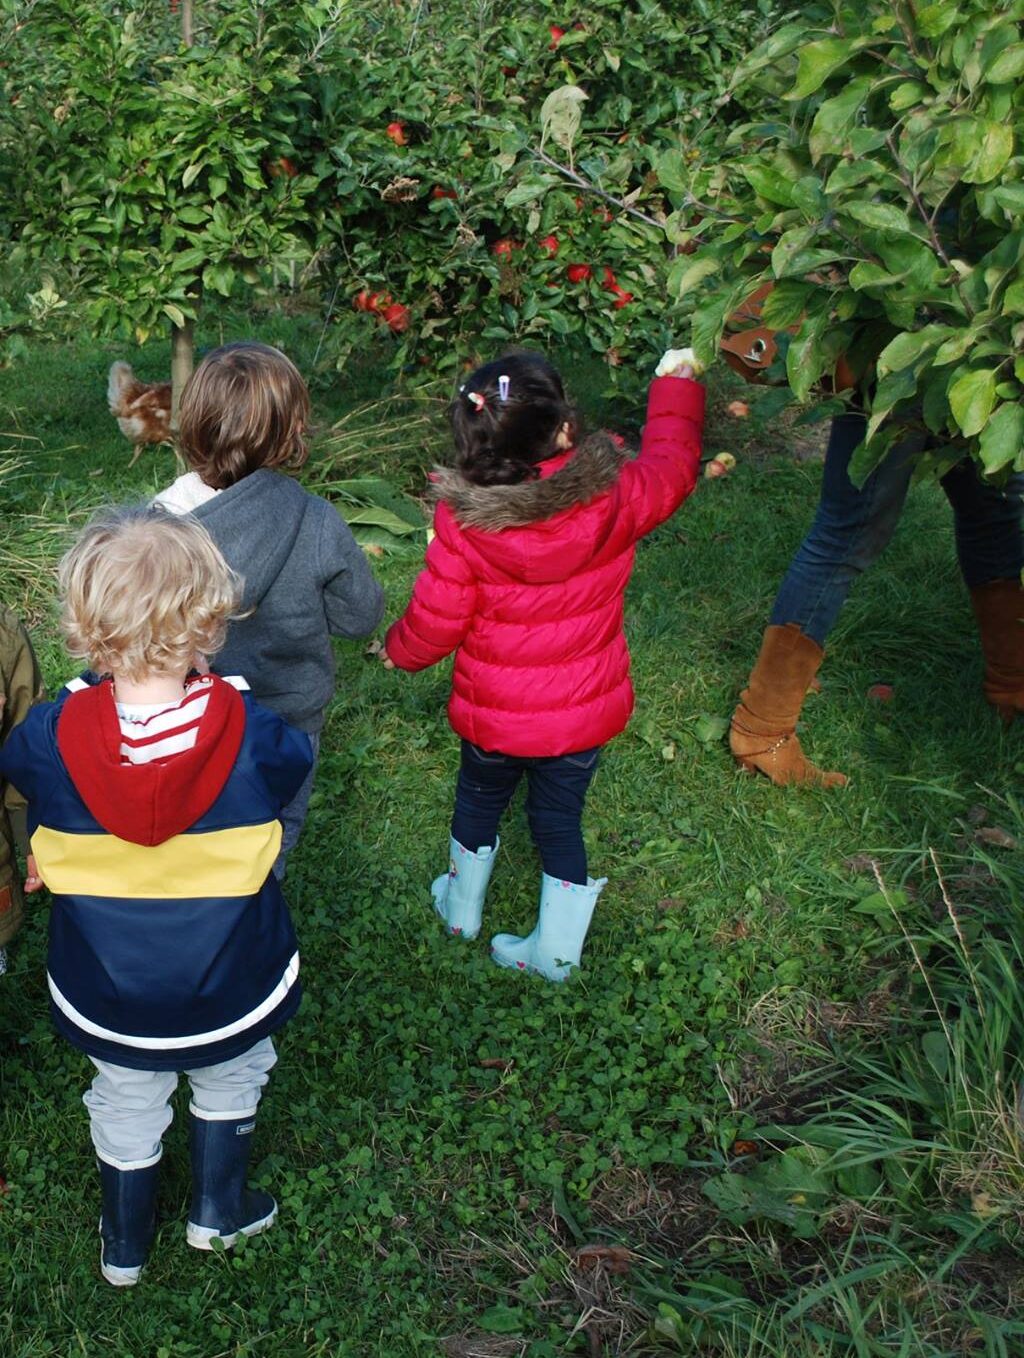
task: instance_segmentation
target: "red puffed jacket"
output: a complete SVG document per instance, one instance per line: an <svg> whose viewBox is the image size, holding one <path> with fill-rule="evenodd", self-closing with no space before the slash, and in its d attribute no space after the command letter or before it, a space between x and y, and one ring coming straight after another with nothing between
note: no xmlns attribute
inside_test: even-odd
<svg viewBox="0 0 1024 1358"><path fill-rule="evenodd" d="M634 700L623 622L624 595L633 565L636 542L673 513L694 488L698 473L705 400L704 388L692 380L668 376L652 382L640 455L630 460L607 435L597 435L539 465L539 479L508 486L476 486L451 469L436 474L435 534L405 613L389 630L385 643L388 656L400 669L414 671L430 666L457 649L448 713L454 731L482 749L520 756L558 756L603 744L627 726Z"/></svg>

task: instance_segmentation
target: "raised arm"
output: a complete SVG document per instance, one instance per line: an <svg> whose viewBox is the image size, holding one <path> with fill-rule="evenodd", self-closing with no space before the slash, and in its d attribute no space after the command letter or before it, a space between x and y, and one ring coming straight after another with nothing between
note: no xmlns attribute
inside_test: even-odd
<svg viewBox="0 0 1024 1358"><path fill-rule="evenodd" d="M694 489L699 472L705 405L704 386L688 377L663 376L654 378L649 391L647 413L639 456L624 466L618 480L623 513L635 539L642 537L671 515Z"/></svg>
<svg viewBox="0 0 1024 1358"><path fill-rule="evenodd" d="M474 575L459 548L457 531L447 506L441 502L435 514L435 535L427 549L424 568L418 577L409 603L403 615L389 630L384 644L387 655L396 667L409 671L420 670L438 662L458 647L466 636L474 614L476 601L476 584Z"/></svg>

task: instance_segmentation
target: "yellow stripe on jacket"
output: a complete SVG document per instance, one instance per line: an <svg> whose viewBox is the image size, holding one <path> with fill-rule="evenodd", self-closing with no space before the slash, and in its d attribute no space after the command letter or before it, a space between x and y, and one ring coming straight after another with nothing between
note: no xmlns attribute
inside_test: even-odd
<svg viewBox="0 0 1024 1358"><path fill-rule="evenodd" d="M269 876L280 847L282 831L278 820L261 824L175 836L156 846L137 845L108 834L76 834L39 826L30 841L40 875L52 893L62 895L90 895L120 898L184 899L202 897L240 897L255 894Z"/></svg>

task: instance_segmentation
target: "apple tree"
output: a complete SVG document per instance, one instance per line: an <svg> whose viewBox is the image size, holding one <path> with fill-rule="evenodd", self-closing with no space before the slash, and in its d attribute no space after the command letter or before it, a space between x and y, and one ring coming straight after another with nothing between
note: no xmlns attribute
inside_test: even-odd
<svg viewBox="0 0 1024 1358"><path fill-rule="evenodd" d="M170 325L174 332L176 389L191 369L191 328L204 293L228 296L239 279L254 281L260 265L280 255L310 254L308 203L317 180L297 170L293 138L309 102L302 82L311 52L332 18L327 4L217 0L184 9L163 0L2 0L5 98L0 104L0 186L6 229L23 255L43 258L59 273L97 334L133 334L140 342Z"/></svg>
<svg viewBox="0 0 1024 1358"><path fill-rule="evenodd" d="M837 0L806 7L797 21L785 24L738 65L728 91L734 99L754 90L767 102L763 114L732 129L725 148L673 167L699 249L677 262L669 278L670 293L692 311L696 346L709 358L736 306L768 284L763 323L782 332L777 376L798 401L808 401L845 356L869 418L869 436L855 460L854 474L865 478L906 424L924 426L944 447L924 460L926 469L940 472L969 449L989 475L1024 467L1024 1L993 5L987 0Z"/></svg>

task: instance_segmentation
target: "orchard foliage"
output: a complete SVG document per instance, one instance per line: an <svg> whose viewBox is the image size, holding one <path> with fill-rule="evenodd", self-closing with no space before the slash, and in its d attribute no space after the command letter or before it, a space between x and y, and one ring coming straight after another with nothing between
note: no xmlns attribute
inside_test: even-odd
<svg viewBox="0 0 1024 1358"><path fill-rule="evenodd" d="M210 6L203 42L190 51L179 48L179 18L163 3L112 5L91 0L2 0L6 100L0 101L0 212L25 253L37 254L61 271L97 332L132 332L140 341L169 321L180 327L194 315L203 291L229 295L239 275L254 280L260 263L296 248L316 180L282 171L282 158L308 105L296 43L313 38L278 20L282 6Z"/></svg>
<svg viewBox="0 0 1024 1358"><path fill-rule="evenodd" d="M767 114L732 130L725 148L694 165L684 183L691 196L705 203L700 250L671 271L671 292L694 309L696 345L709 357L734 306L766 281L775 284L763 311L771 328L793 328L780 377L803 402L847 354L870 412L869 438L856 461L855 474L866 477L907 424L925 427L943 447L926 462L940 472L969 448L989 474L1024 469L1024 2L860 0L810 7L796 23L785 24L738 65L730 88L735 97L763 96Z"/></svg>
<svg viewBox="0 0 1024 1358"><path fill-rule="evenodd" d="M736 61L775 18L774 0L695 0L686 6L614 0L481 0L407 5L381 0L349 6L317 0L196 0L195 48L183 51L173 3L151 0L0 0L5 96L0 109L0 231L52 263L96 330L146 333L194 315L202 291L227 294L276 259L298 261L330 302L335 357L376 344L394 366L451 364L470 347L582 335L613 364L656 349L672 329L665 311L666 275L683 238L678 184L698 131L711 118Z"/></svg>

